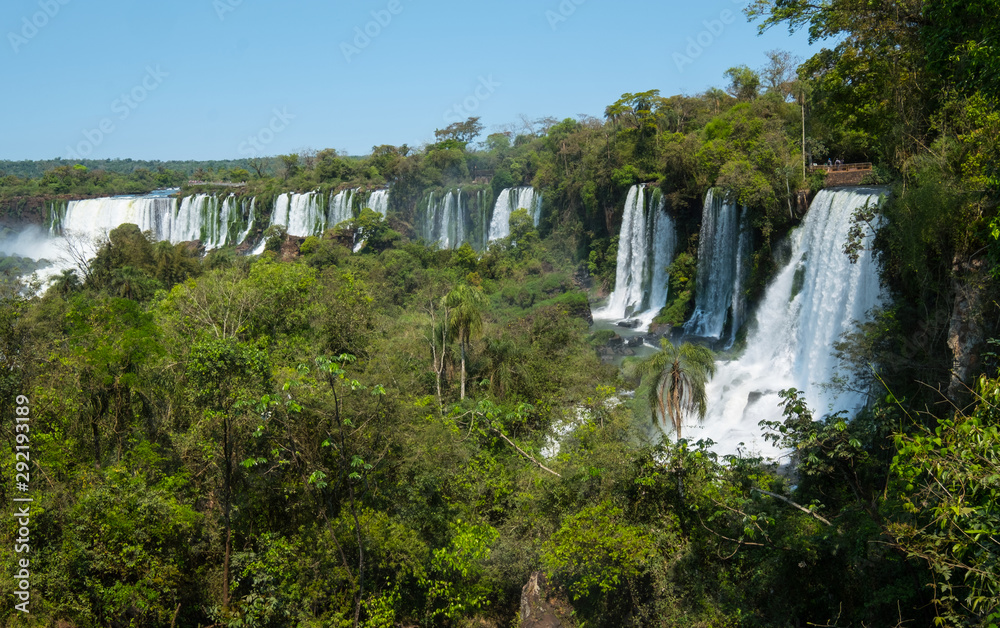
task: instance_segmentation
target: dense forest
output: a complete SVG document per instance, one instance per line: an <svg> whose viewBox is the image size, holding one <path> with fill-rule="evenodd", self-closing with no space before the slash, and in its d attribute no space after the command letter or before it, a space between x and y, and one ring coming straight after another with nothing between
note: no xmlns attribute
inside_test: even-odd
<svg viewBox="0 0 1000 628"><path fill-rule="evenodd" d="M476 117L439 130L428 147L379 146L362 158L325 150L226 163L0 163L0 208L9 221L41 220L50 201L183 187L182 193L209 191L215 183L239 184L238 195L267 200L282 192L392 186L387 215L366 211L320 236L297 239L271 227L263 254L155 240L134 225L123 224L44 288L12 269L34 270L33 262L4 257L0 304L1 470L0 565L0 621L9 626L968 626L1000 626L1000 361L997 357L1000 254L1000 2L940 0L755 0L746 11L763 28L803 29L831 46L804 61L774 50L763 67L729 69L724 89L664 98L657 89L623 95L598 118L528 120L487 136ZM698 231L705 193L713 187L749 211L755 241L746 298L758 301L780 262L783 238L799 223L826 173L804 167L830 159L875 164L863 183L884 186L884 203L857 213L843 255L856 255L870 241L888 299L833 347L843 366L843 385L870 393L871 403L854 417L809 407L798 390L783 390L783 419L761 426L792 460L780 466L750 452L719 457L708 440L679 439L650 406L696 409L715 358L707 347L684 343L615 367L600 352L608 333L591 331L591 304L614 288L623 202L630 187L643 182L663 197L683 236L659 325L676 328L690 316L697 293ZM440 248L420 237L416 213L427 192L460 186L492 195L520 184L544 191L546 211L536 226L526 210L513 212L509 235L482 247ZM23 481L30 486L30 527L18 514ZM30 585L30 613L14 607Z"/></svg>

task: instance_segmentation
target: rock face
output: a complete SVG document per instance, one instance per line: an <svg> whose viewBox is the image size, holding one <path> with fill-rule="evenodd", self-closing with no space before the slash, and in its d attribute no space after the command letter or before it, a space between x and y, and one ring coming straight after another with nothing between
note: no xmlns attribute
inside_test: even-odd
<svg viewBox="0 0 1000 628"><path fill-rule="evenodd" d="M947 345L951 349L953 358L948 394L953 401L967 399L969 390L972 385L971 376L979 366L979 350L985 338L982 324L985 275L982 259L963 264L956 260L953 265L953 288L955 299L948 332Z"/></svg>
<svg viewBox="0 0 1000 628"><path fill-rule="evenodd" d="M557 598L550 598L547 594L544 573L537 571L532 573L527 583L522 589L522 593L520 609L520 628L572 628L575 624L569 619L573 611L566 602Z"/></svg>

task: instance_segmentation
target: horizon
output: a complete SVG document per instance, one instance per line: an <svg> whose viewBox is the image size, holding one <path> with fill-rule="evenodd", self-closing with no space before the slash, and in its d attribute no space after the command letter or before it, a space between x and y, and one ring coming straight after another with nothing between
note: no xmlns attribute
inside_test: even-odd
<svg viewBox="0 0 1000 628"><path fill-rule="evenodd" d="M7 121L0 159L11 161L79 160L218 161L270 156L331 148L350 156L364 156L380 144L407 145L415 149L434 142L434 130L476 115L482 119L484 134L521 128L544 118L603 117L604 108L625 93L658 89L662 95L695 95L726 84L722 73L734 66L762 67L768 50L784 49L803 60L820 48L808 45L807 34L772 30L758 36L758 24L746 21L744 0L719 0L676 8L628 0L613 5L592 0L558 0L470 6L449 0L429 6L406 0L371 0L347 7L332 7L315 0L305 0L294 7L254 4L240 0L182 0L169 6L136 4L113 0L96 7L69 0L18 0L0 7L9 84L19 85L20 97L0 103L0 116Z"/></svg>

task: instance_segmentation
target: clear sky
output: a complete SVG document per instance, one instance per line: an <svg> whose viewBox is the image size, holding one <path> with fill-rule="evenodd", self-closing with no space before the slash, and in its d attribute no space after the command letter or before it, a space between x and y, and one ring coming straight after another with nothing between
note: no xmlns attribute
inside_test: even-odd
<svg viewBox="0 0 1000 628"><path fill-rule="evenodd" d="M5 89L0 101L0 159L97 158L174 159L221 159L329 148L366 155L375 144L417 145L432 141L434 130L472 115L481 116L488 133L526 117L602 116L605 107L625 93L659 89L662 95L696 94L712 86L724 87L723 71L741 63L757 69L765 63L764 51L780 48L805 58L811 54L805 35L774 28L761 37L741 12L747 0L656 2L630 0L359 0L4 0L0 6L0 80Z"/></svg>

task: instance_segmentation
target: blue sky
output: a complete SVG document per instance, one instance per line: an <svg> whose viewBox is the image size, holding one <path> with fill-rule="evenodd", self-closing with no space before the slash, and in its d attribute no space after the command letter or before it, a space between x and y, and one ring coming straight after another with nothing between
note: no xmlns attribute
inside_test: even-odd
<svg viewBox="0 0 1000 628"><path fill-rule="evenodd" d="M488 133L527 118L597 116L623 93L659 89L663 95L699 93L712 86L724 86L723 72L733 65L763 66L765 50L780 48L806 58L811 52L804 35L777 28L761 36L740 12L747 0L703 0L699 2L643 2L636 0L361 0L356 2L308 0L269 1L261 0L5 0L0 7L0 78L7 89L0 101L0 159L74 158L220 159L328 148L366 155L375 144L407 144L416 147L433 140L433 131L468 115L480 116Z"/></svg>

